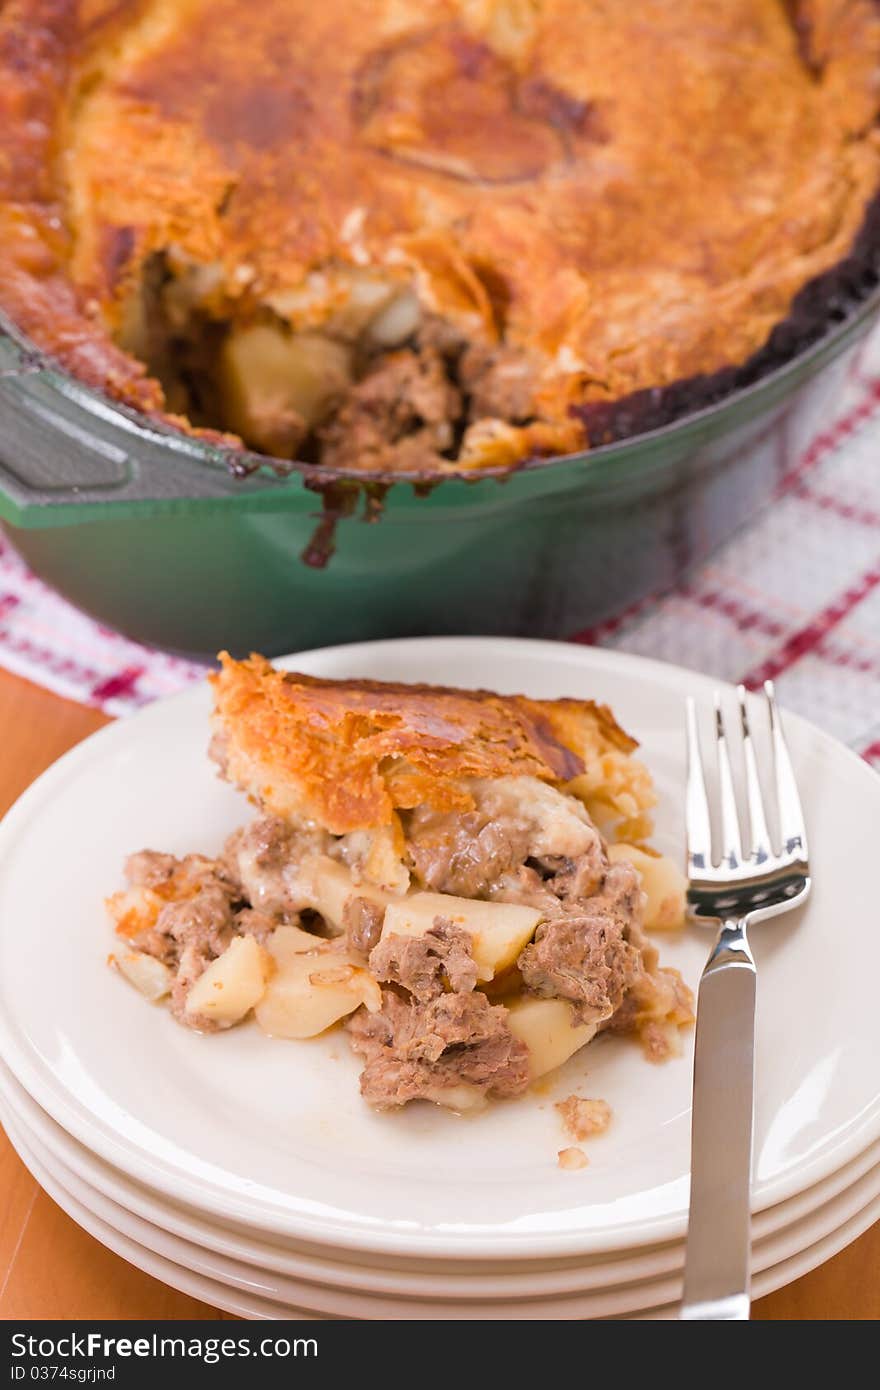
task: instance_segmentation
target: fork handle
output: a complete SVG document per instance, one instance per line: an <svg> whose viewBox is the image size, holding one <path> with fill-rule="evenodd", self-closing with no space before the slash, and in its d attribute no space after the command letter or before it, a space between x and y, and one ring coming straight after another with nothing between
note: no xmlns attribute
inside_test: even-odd
<svg viewBox="0 0 880 1390"><path fill-rule="evenodd" d="M745 919L724 921L700 982L697 1010L692 1119L690 1204L681 1318L688 1320L748 1320L750 1302L751 1168L753 1123L756 969L747 938Z"/></svg>

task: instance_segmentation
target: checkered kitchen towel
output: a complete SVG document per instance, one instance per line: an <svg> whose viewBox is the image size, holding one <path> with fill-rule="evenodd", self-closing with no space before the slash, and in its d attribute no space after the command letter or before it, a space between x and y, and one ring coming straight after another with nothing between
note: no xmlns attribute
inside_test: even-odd
<svg viewBox="0 0 880 1390"><path fill-rule="evenodd" d="M880 336L877 332L862 351L842 395L837 417L814 428L779 484L775 503L678 588L573 638L675 662L722 678L753 685L773 676L785 704L829 730L880 767ZM138 646L79 613L34 577L9 547L0 540L0 665L66 696L118 716L203 678L204 667Z"/></svg>

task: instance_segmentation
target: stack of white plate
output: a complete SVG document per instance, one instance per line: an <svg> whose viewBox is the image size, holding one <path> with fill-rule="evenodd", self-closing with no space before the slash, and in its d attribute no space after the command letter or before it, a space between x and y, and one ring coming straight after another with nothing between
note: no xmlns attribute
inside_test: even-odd
<svg viewBox="0 0 880 1390"><path fill-rule="evenodd" d="M0 829L0 1107L11 1141L44 1187L82 1226L134 1264L211 1304L251 1317L516 1318L673 1317L680 1291L688 1190L690 1039L681 1058L654 1067L625 1039L602 1039L574 1058L545 1090L464 1119L427 1106L375 1115L359 1099L356 1064L341 1033L307 1043L272 1042L250 1025L211 1037L196 1037L147 1004L103 964L111 942L100 900L118 884L124 855L140 846L211 853L247 812L237 794L217 781L204 755L209 697L201 689L158 705L93 737L55 765L18 803ZM816 891L804 910L753 935L759 970L758 1084L753 1221L754 1293L759 1296L797 1277L841 1249L880 1216L880 1023L873 966L880 780L859 760L810 725L789 717L787 728L809 823ZM661 793L657 844L680 849L683 777L682 702L686 692L710 699L710 683L689 673L633 658L551 644L441 639L363 645L302 655L290 663L319 675L404 679L603 699L640 739ZM579 1172L559 1169L556 1152L567 1145L553 1102L574 1092L608 1100L615 1114L609 1131L586 1145L590 1164ZM696 927L661 944L664 958L696 985L709 942Z"/></svg>

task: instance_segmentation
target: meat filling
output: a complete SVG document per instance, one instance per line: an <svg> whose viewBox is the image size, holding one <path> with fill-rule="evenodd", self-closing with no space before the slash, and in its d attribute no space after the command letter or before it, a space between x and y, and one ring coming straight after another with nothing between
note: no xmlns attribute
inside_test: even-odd
<svg viewBox="0 0 880 1390"><path fill-rule="evenodd" d="M242 907L240 886L229 872L225 862L191 854L182 859L148 850L130 856L125 867L129 890L117 896L117 931L137 950L158 960L174 972L171 988L171 1010L180 1023L202 1030L212 1030L218 1025L184 1010L189 990L210 963L225 951L235 935L252 934L263 940L270 927L260 913Z"/></svg>
<svg viewBox="0 0 880 1390"><path fill-rule="evenodd" d="M529 1075L526 1044L510 1030L508 1010L479 988L473 935L449 915L437 915L427 930L382 935L388 891L364 886L364 833L341 837L264 815L232 834L217 861L195 854L181 859L149 850L131 856L125 866L129 887L109 901L118 931L136 950L154 957L170 970L171 1008L180 1022L203 1030L219 1026L185 1007L192 985L236 937L251 937L264 947L278 928L333 922L344 933L345 945L381 985L381 1010L372 1013L362 1006L349 1024L353 1048L365 1060L361 1086L366 1099L377 1106L398 1106L419 1098L455 1105L463 1098L516 1096L526 1087ZM659 969L656 950L642 933L643 897L638 873L628 861L609 862L606 845L579 801L531 778L503 778L472 784L473 808L452 814L421 807L402 814L401 873L414 889L535 908L541 915L533 939L509 962L505 979L526 992L571 1003L573 1024L599 1023L603 1029L638 1032L650 1056L658 1058L675 1049L677 1024L691 1021L691 997L675 971ZM304 895L303 862L329 855L333 872L326 886L329 917L322 920L324 898ZM490 994L500 994L486 975L480 977Z"/></svg>
<svg viewBox="0 0 880 1390"><path fill-rule="evenodd" d="M582 902L599 892L606 880L607 858L601 843L598 839L587 852L573 859L562 856L549 856L536 862L539 871L546 875L546 889L565 904Z"/></svg>
<svg viewBox="0 0 880 1390"><path fill-rule="evenodd" d="M408 853L417 874L431 890L463 896L483 898L495 896L501 883L533 859L554 882L548 886L560 898L592 892L600 885L607 861L601 838L580 803L533 778L503 778L473 783L474 811L442 815L422 807L409 814L406 827Z"/></svg>
<svg viewBox="0 0 880 1390"><path fill-rule="evenodd" d="M576 1023L608 1019L619 1008L638 968L638 954L625 939L623 924L597 913L561 918L540 929L536 942L524 950L519 961L519 968L525 985L540 994L569 1000L575 1007L574 1019Z"/></svg>
<svg viewBox="0 0 880 1390"><path fill-rule="evenodd" d="M362 896L354 896L346 903L343 914L343 925L347 944L360 954L367 957L378 944L382 931L384 911L378 904Z"/></svg>
<svg viewBox="0 0 880 1390"><path fill-rule="evenodd" d="M469 400L469 415L472 421L486 417L500 419L514 423L525 423L534 417L538 375L526 355L508 347L488 347L481 343L472 343L464 352L459 363L459 378Z"/></svg>
<svg viewBox="0 0 880 1390"><path fill-rule="evenodd" d="M150 850L143 850L129 856L124 865L124 874L129 884L134 887L142 887L150 889L158 889L169 881L180 862L172 855Z"/></svg>
<svg viewBox="0 0 880 1390"><path fill-rule="evenodd" d="M477 812L468 812L458 816L438 815L426 810L412 812L407 830L409 856L418 875L426 886L434 891L472 898L486 897L499 877L525 861L528 854L528 836L525 827L510 819L489 819Z"/></svg>
<svg viewBox="0 0 880 1390"><path fill-rule="evenodd" d="M371 1014L362 1008L348 1024L353 1048L366 1061L361 1077L361 1093L371 1104L382 1107L400 1106L416 1099L437 1100L454 1088L467 1087L488 1097L504 1098L519 1095L526 1089L529 1079L528 1054L525 1044L510 1032L504 1006L492 1005L481 992L443 993L425 1003L403 996L390 989L384 989L382 1011Z"/></svg>
<svg viewBox="0 0 880 1390"><path fill-rule="evenodd" d="M276 817L264 816L235 831L226 843L223 859L226 872L232 881L239 885L241 894L252 906L268 916L283 919L296 913L302 905L298 897L295 877L296 871L304 857L323 851L330 837L314 828L297 829Z"/></svg>
<svg viewBox="0 0 880 1390"><path fill-rule="evenodd" d="M230 943L235 932L235 921L232 904L233 891L223 877L207 873L203 884L193 896L170 902L161 910L156 923L155 934L166 943L165 961L177 968L171 992L171 1007L176 1019L190 1026L205 1030L214 1026L200 1016L185 1013L186 999L190 989L211 961L221 954Z"/></svg>
<svg viewBox="0 0 880 1390"><path fill-rule="evenodd" d="M352 387L336 415L318 432L322 447L321 459L325 466L342 470L435 472L452 453L455 442L455 423L462 407L459 394L449 377L440 354L429 348L416 350L404 349L380 359L361 381Z"/></svg>
<svg viewBox="0 0 880 1390"><path fill-rule="evenodd" d="M448 989L455 993L465 993L474 990L477 979L477 968L472 952L470 935L439 916L431 929L422 936L392 935L378 944L370 954L369 963L371 971L379 982L399 985L406 989L420 1002L426 1002L438 996Z"/></svg>
<svg viewBox="0 0 880 1390"><path fill-rule="evenodd" d="M539 909L544 919L517 961L521 981L530 992L571 1002L576 1023L598 1020L617 1031L639 1030L655 1051L660 1045L655 1035L663 1006L680 1007L670 995L674 973L657 969L657 953L641 934L642 898L638 874L628 862L609 863L605 844L580 804L541 784L527 785L516 779L500 779L489 784L474 784L475 810L456 814L438 814L422 808L409 814L406 826L408 856L418 878L433 891L521 904Z"/></svg>

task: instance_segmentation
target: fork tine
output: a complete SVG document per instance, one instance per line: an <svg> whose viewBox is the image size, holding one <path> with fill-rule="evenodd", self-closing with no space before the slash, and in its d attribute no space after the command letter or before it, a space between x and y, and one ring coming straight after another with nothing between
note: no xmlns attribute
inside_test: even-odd
<svg viewBox="0 0 880 1390"><path fill-rule="evenodd" d="M740 828L720 694L715 692L715 717L716 741L719 775L722 849L722 864L731 869L737 868L743 861Z"/></svg>
<svg viewBox="0 0 880 1390"><path fill-rule="evenodd" d="M749 819L751 858L756 865L765 862L772 852L771 842L767 824L753 741L751 736L745 687L741 685L737 688L740 708Z"/></svg>
<svg viewBox="0 0 880 1390"><path fill-rule="evenodd" d="M769 710L774 759L776 789L778 804L779 822L783 853L804 861L808 860L808 849L805 825L801 803L776 700L773 681L765 681L764 688Z"/></svg>
<svg viewBox="0 0 880 1390"><path fill-rule="evenodd" d="M712 866L712 856L711 821L697 723L695 701L689 696L686 700L687 750L686 825L688 868L689 875L698 875Z"/></svg>

